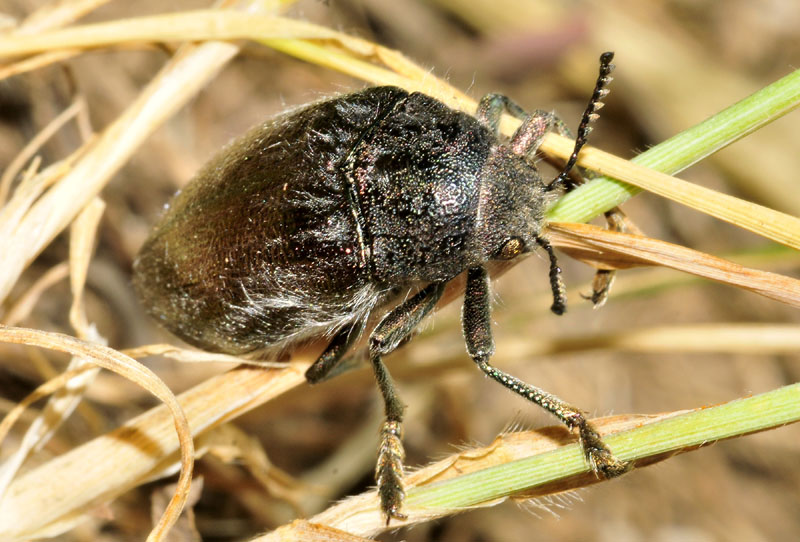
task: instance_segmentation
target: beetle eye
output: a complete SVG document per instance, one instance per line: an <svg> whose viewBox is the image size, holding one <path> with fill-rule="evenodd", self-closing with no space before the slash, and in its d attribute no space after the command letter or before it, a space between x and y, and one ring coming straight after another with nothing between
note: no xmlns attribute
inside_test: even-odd
<svg viewBox="0 0 800 542"><path fill-rule="evenodd" d="M510 260L518 256L524 251L525 245L523 240L518 237L512 237L505 241L501 249L497 254L496 258L502 260Z"/></svg>

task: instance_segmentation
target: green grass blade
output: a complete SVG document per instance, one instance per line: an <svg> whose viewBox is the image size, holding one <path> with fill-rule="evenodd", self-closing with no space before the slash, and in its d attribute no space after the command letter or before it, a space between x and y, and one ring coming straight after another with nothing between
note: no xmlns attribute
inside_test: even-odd
<svg viewBox="0 0 800 542"><path fill-rule="evenodd" d="M632 162L668 174L677 173L722 148L732 143L800 106L800 69L791 73L704 121L676 135L633 158ZM625 183L606 177L601 176L565 195L548 213L549 221L585 222L622 203L642 190Z"/></svg>
<svg viewBox="0 0 800 542"><path fill-rule="evenodd" d="M743 435L800 421L800 384L795 384L752 397L735 400L718 406L700 409L603 438L618 457L625 460L640 460L666 453L682 451L723 439ZM488 468L448 480L414 488L408 491L407 504L414 507L451 509L471 506L510 496L549 483L586 472L588 466L578 445L574 444L523 459Z"/></svg>

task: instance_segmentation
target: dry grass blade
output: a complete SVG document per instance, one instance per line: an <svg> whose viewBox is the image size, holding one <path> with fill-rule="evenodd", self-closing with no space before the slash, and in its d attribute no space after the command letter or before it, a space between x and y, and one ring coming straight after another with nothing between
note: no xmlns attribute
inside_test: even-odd
<svg viewBox="0 0 800 542"><path fill-rule="evenodd" d="M44 6L27 17L15 32L17 34L33 34L51 28L64 25L73 22L101 6L108 3L111 0L68 0L70 1L56 2Z"/></svg>
<svg viewBox="0 0 800 542"><path fill-rule="evenodd" d="M66 278L69 274L69 266L68 262L63 262L52 267L37 280L16 302L3 317L2 323L6 325L12 326L16 325L28 316L35 306L44 292L55 284Z"/></svg>
<svg viewBox="0 0 800 542"><path fill-rule="evenodd" d="M28 263L62 230L106 183L147 137L173 113L200 90L238 50L234 45L220 43L207 43L200 46L189 46L178 53L120 117L102 133L85 154L81 156L70 170L51 189L32 205L9 235L4 238L0 249L5 253L18 255L13 260L7 261L0 274L0 298L4 298ZM20 202L16 193L7 206L21 213L31 201L29 197ZM63 205L66 200L72 205Z"/></svg>
<svg viewBox="0 0 800 542"><path fill-rule="evenodd" d="M97 342L100 338L90 328L85 312L83 297L89 267L93 253L97 230L106 206L100 198L94 198L83 210L71 226L70 239L70 282L73 300L69 313L70 322L79 338Z"/></svg>
<svg viewBox="0 0 800 542"><path fill-rule="evenodd" d="M577 164L659 195L796 249L800 249L800 219L790 215L673 177L620 158L595 148L586 147L582 152ZM542 146L542 151L565 159L571 154L574 143L565 137L547 137Z"/></svg>
<svg viewBox="0 0 800 542"><path fill-rule="evenodd" d="M565 223L552 223L548 226L553 243L572 256L595 265L612 269L622 269L638 265L660 265L742 288L764 296L800 308L800 281L786 276L748 268L692 249L646 237L606 230L592 225Z"/></svg>
<svg viewBox="0 0 800 542"><path fill-rule="evenodd" d="M169 411L177 434L181 455L181 473L176 491L167 510L147 540L161 540L179 515L189 491L193 466L194 447L191 432L187 418L171 391L154 373L134 360L112 349L99 345L84 342L65 335L21 328L4 327L0 327L0 341L41 347L68 353L75 356L92 360L95 364L124 376L142 386L164 402ZM12 484L0 510L0 531L7 540L44 536L47 532L46 514L37 514L32 526L19 518L35 516L26 512L37 508L32 502L26 507L14 507L19 493ZM50 491L53 477L50 484L44 483L28 489L36 493L35 499L41 503L41 491ZM70 484L73 492L83 485L77 480ZM91 457L100 456L85 456L84 461ZM83 470L85 477L90 475Z"/></svg>
<svg viewBox="0 0 800 542"><path fill-rule="evenodd" d="M372 538L364 538L326 525L305 520L296 520L291 523L282 527L265 537L252 538L253 542L258 541L267 540L277 542L294 542L298 541L309 542L369 542Z"/></svg>
<svg viewBox="0 0 800 542"><path fill-rule="evenodd" d="M79 98L57 116L42 130L34 137L30 140L23 150L15 157L5 170L0 178L0 205L4 204L7 199L11 184L20 171L24 166L40 149L44 143L73 118L79 114L80 110L85 109L86 104L84 99Z"/></svg>
<svg viewBox="0 0 800 542"><path fill-rule="evenodd" d="M86 366L73 370L64 372L41 384L37 388L21 401L13 406L0 423L0 446L13 426L20 418L29 406L40 399L54 393L59 389L65 386L69 380L90 370L92 367ZM6 474L10 469L8 467L14 463L7 462L2 465L0 472L1 477L0 482L0 503L5 493L7 485L10 480L6 480Z"/></svg>
<svg viewBox="0 0 800 542"><path fill-rule="evenodd" d="M229 363L237 365L244 364L265 368L287 368L287 362L277 362L256 359L250 360L231 355L203 351L194 349L184 348L168 344L151 344L123 350L121 352L135 359L139 359L144 357L158 355L164 356L179 361L189 363L201 363L205 362L212 363Z"/></svg>
<svg viewBox="0 0 800 542"><path fill-rule="evenodd" d="M339 38L342 34L321 26L294 19L276 16L251 14L236 11L204 10L199 11L135 18L80 26L28 35L14 35L0 41L0 57L13 57L69 48L95 48L128 43L243 39L247 37L256 38L306 38L328 40Z"/></svg>
<svg viewBox="0 0 800 542"><path fill-rule="evenodd" d="M615 352L672 353L679 352L724 352L735 354L767 355L772 354L793 354L800 350L800 326L792 324L765 324L717 323L704 324L665 326L628 330L616 333L590 334L560 339L528 341L518 346L518 351L530 355L562 354L569 352L604 349Z"/></svg>
<svg viewBox="0 0 800 542"><path fill-rule="evenodd" d="M52 51L32 56L16 62L0 65L0 80L40 69L50 65L65 61L83 52L77 49L61 49L56 51Z"/></svg>
<svg viewBox="0 0 800 542"><path fill-rule="evenodd" d="M687 353L722 353L730 355L756 355L764 358L774 355L792 355L800 351L800 326L792 324L748 323L715 323L711 324L668 325L638 328L607 332L576 332L555 336L521 336L505 339L497 356L499 365L507 360L538 359L545 357L568 356L573 353L596 352L664 354ZM423 367L441 374L449 370L464 369L464 355L460 348L454 346L445 350L435 346L435 340L431 338L416 348L422 358L430 359L435 355L434 361L397 371L399 377L408 377Z"/></svg>

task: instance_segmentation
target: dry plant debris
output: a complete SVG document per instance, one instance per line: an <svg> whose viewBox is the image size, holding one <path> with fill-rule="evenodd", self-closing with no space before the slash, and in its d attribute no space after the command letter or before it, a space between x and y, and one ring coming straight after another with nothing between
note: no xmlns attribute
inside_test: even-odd
<svg viewBox="0 0 800 542"><path fill-rule="evenodd" d="M236 366L237 360L155 343L154 331L130 302L126 267L156 209L176 186L154 178L176 172L174 182L183 182L203 157L187 158L186 133L223 140L235 130L213 128L204 114L253 123L228 88L262 84L263 63L272 63L275 95L293 90L292 101L308 101L312 84L326 93L361 83L286 59L290 56L375 84L394 84L427 93L471 113L477 92L464 93L478 73L493 73L518 101L534 104L585 86L584 69L600 49L615 48L619 67L612 101L626 100L600 124L630 123L616 145L623 151L667 138L785 74L786 69L754 70L777 51L800 52L787 38L793 31L778 21L746 51L738 50L729 28L747 24L747 7L737 6L724 13L664 0L644 8L634 2L582 3L580 13L553 2L510 2L501 10L493 2L407 2L417 26L383 0L301 4L302 17L283 12L291 1L229 1L197 11L149 14L146 1L124 12L102 0L76 0L35 5L19 0L1 21L0 90L1 124L0 229L3 363L0 486L0 539L18 540L60 535L69 540L143 538L163 540L186 502L195 454L204 472L203 495L194 494L181 534L234 541L272 527L265 540L359 540L383 531L372 491L322 510L306 509L325 478L303 479L326 450L372 448L368 425L343 443L362 410L370 410L368 379L358 370L309 394L302 390L302 372L322 345L312 345L281 367ZM577 374L543 362L529 379L582 404L657 412L766 392L712 408L647 417L629 415L601 420L605 431L630 436L638 467L702 445L688 437L706 415L712 439L740 436L798 420L798 321L797 252L784 249L771 258L750 236L675 208L636 199L631 213L645 230L678 243L575 224L552 223L553 243L579 260L610 270L657 265L736 287L703 291L672 276L632 272L618 287L619 302L590 317L627 326L598 333L559 335L557 323L539 316L547 305L536 290L519 284L523 265L507 271L520 293L498 281L508 306L497 315L515 337L498 338L497 363L514 365L538 355L553 355L590 366L578 352L601 353L594 367ZM785 538L797 533L797 482L776 502L768 479L747 486L739 471L778 473L783 479L800 481L789 427L701 457L717 457L681 474L699 500L707 483L720 495L749 491L763 501L763 521L733 502L730 526L704 521L725 509L723 501L706 501L678 518L662 505L679 494L656 468L624 484L608 484L608 503L585 503L590 515L605 518L598 531L540 518L470 520L468 515L440 524L449 537L525 533L533 521L546 537L585 538L629 530L650 537L674 523L720 539L732 534ZM713 191L591 148L582 154L581 164L796 249L800 246L800 205L793 188L800 162L790 143L798 138L795 124L781 123L714 156L699 178L712 180ZM430 518L449 518L462 508L550 495L597 482L582 473L580 457L568 436L553 430L503 434L487 447L468 447L410 475L413 531L403 531L407 540L434 539ZM409 427L409 448L423 464L433 448L497 432L481 425L511 416L500 392L500 404L463 384L465 359L449 306L436 326L402 352L408 366L395 365L410 397L441 414ZM476 485L469 480L529 460L546 462L550 454L563 454L540 481L452 508L435 504L430 487L444 487L451 497ZM205 494L237 503L218 516L247 514L252 523L216 532L203 504ZM684 439L648 449L647 431L663 422ZM722 63L695 53L700 38L712 34L729 57ZM608 357L635 351L658 357L659 364L646 370ZM243 462L252 474L253 488L233 487L227 465ZM542 147L552 160L568 156L572 143L553 134ZM175 489L152 491L152 522L147 484L182 470ZM713 256L737 249L742 242L771 272L744 266L747 255ZM355 461L337 489L342 496L369 466ZM96 59L111 55L144 55L121 69ZM593 325L573 295L572 329ZM682 389L689 361L680 352L707 352ZM98 367L118 372L143 387L137 390L110 380ZM538 68L559 84L540 79L538 95L523 84ZM557 68L543 60L556 54L548 28L561 28ZM396 51L362 38L370 29L397 45ZM157 354L179 361L155 361L152 371L132 359ZM339 32L343 21L372 21L360 32ZM342 426L317 418L336 411L350 421ZM398 49L438 66L432 71L408 60ZM627 400L599 402L605 386ZM190 101L199 115L191 122L179 111ZM499 417L470 415L470 401ZM800 105L796 86L795 99L761 125ZM575 382L571 374L595 375L597 383ZM140 389L154 393L164 405L152 406ZM686 93L684 82L694 80L704 92ZM434 76L452 68L451 84ZM702 19L716 32L693 28ZM503 130L513 131L516 121L505 118ZM428 374L440 379L432 395ZM314 517L291 522L297 511ZM253 423L258 412L272 423ZM248 431L226 424L236 418ZM117 499L126 492L142 500ZM591 142L603 147L602 133Z"/></svg>

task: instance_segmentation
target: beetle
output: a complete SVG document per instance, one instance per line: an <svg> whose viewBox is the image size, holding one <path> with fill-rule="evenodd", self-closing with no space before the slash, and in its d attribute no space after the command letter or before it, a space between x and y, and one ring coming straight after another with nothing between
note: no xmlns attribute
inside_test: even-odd
<svg viewBox="0 0 800 542"><path fill-rule="evenodd" d="M134 263L134 285L147 311L176 336L204 350L234 354L289 352L303 342L329 336L329 345L305 374L310 383L320 382L342 360L365 329L371 314L383 315L369 334L368 353L385 406L376 473L382 511L388 520L402 518L403 484L402 405L382 358L408 339L441 297L447 283L462 273L467 273L462 322L468 354L486 375L519 395L545 408L577 433L594 473L605 478L622 474L629 466L614 456L579 409L490 365L494 346L490 326L490 288L486 265L493 260L510 260L540 247L548 254L554 313L564 313L566 299L556 255L543 233L546 208L571 185L568 176L585 141L610 79L612 53L603 53L593 95L581 121L574 151L558 177L545 183L532 160L547 130L567 131L563 123L551 113L538 111L530 115L504 95L491 94L482 98L475 117L452 109L428 95L392 87L375 87L298 108L255 127L223 148L172 201L145 243ZM510 139L500 138L497 127L504 111L523 121Z"/></svg>

